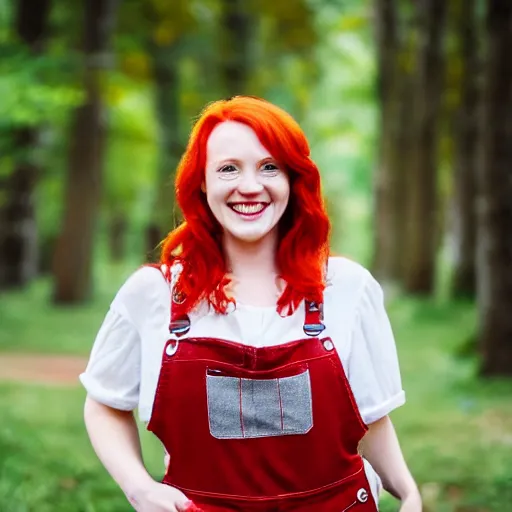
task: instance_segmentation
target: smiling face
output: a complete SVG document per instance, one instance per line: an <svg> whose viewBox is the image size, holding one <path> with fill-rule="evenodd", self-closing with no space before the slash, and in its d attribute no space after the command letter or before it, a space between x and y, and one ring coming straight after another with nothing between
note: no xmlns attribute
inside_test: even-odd
<svg viewBox="0 0 512 512"><path fill-rule="evenodd" d="M225 236L229 236L238 241L253 243L258 242L268 236L275 236L277 225L287 206L290 192L289 179L287 173L260 142L255 132L248 126L237 122L228 121L218 124L208 138L205 177L205 190L208 204L213 214L223 229Z"/></svg>

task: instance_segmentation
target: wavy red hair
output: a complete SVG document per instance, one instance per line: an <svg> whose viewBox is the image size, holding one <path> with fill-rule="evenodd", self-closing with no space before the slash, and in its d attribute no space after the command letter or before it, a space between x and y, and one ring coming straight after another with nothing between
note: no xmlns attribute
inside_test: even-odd
<svg viewBox="0 0 512 512"><path fill-rule="evenodd" d="M325 284L325 271L329 254L329 241L330 224L322 197L320 175L317 167L310 157L310 150L308 142L298 123L287 113L278 107L262 99L251 97L239 96L226 100L217 101L206 106L193 128L186 150L178 166L175 184L177 202L185 221L167 236L163 242L160 262L169 266L178 258L184 267L177 284L177 289L183 294L184 302L176 306L178 315L188 313L199 301L206 300L218 313L226 313L227 304L232 301L227 290L230 281L222 248L222 230L207 204L206 197L201 188L205 172L207 139L216 125L225 121L235 121L245 124L254 130L263 145L275 159L285 166L290 178L290 197L288 206L279 222L279 240L276 259L280 275L286 282L286 286L277 303L277 309L280 314L291 314L303 299L321 302Z"/></svg>

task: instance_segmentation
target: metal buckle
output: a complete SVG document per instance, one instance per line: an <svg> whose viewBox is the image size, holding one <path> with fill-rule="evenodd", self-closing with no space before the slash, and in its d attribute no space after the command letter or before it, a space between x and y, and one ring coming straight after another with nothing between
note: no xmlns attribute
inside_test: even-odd
<svg viewBox="0 0 512 512"><path fill-rule="evenodd" d="M319 313L320 317L320 320L323 320L324 316L323 305L323 303L319 303L311 301L306 301L306 313L310 314L311 313L316 314L314 313Z"/></svg>
<svg viewBox="0 0 512 512"><path fill-rule="evenodd" d="M167 345L165 349L165 352L167 356L172 356L177 352L179 344L179 340L170 340Z"/></svg>
<svg viewBox="0 0 512 512"><path fill-rule="evenodd" d="M308 302L308 311L311 312L317 312L321 310L320 305L315 302Z"/></svg>
<svg viewBox="0 0 512 512"><path fill-rule="evenodd" d="M321 323L317 323L313 324L304 324L304 325L303 329L306 335L311 336L317 336L325 330L325 325Z"/></svg>
<svg viewBox="0 0 512 512"><path fill-rule="evenodd" d="M186 315L176 319L171 320L169 326L169 330L171 334L178 336L185 334L189 331L191 324L189 317Z"/></svg>

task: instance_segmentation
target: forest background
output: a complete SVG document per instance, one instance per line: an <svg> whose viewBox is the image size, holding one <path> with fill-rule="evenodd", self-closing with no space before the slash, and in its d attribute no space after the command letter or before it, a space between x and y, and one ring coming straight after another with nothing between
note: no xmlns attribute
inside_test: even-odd
<svg viewBox="0 0 512 512"><path fill-rule="evenodd" d="M333 223L332 249L368 266L383 285L396 337L408 403L392 414L406 456L421 489L427 512L479 512L512 510L512 58L512 3L508 0L166 0L16 0L0 0L0 392L0 510L10 512L39 511L121 511L130 507L92 453L81 418L84 393L75 382L109 304L120 285L141 263L156 259L158 243L180 218L173 206L173 174L193 122L207 102L237 94L261 96L287 109L303 126L322 174L325 196ZM156 478L163 474L161 447L141 427L147 464ZM382 511L398 510L396 501L386 494Z"/></svg>

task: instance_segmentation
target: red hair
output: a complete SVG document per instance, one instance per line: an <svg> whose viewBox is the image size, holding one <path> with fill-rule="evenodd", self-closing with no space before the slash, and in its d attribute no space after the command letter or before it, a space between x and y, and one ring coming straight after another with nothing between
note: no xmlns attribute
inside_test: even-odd
<svg viewBox="0 0 512 512"><path fill-rule="evenodd" d="M303 299L321 302L325 283L325 273L329 251L330 224L322 197L320 175L317 167L310 157L310 149L306 137L296 121L282 109L264 100L252 97L237 96L228 100L216 101L205 108L194 126L185 152L178 166L175 184L177 202L182 212L184 222L169 234L162 243L161 262L169 266L178 258L183 267L177 286L185 301L175 306L178 314L188 313L199 301L206 300L218 313L225 313L229 302L234 300L228 297L226 288L230 281L222 248L222 229L210 210L201 187L204 179L207 141L215 125L225 121L241 122L254 130L262 144L287 170L290 181L290 194L289 203L279 223L279 239L276 259L280 276L286 282L286 286L277 303L277 312L289 314L296 309Z"/></svg>

